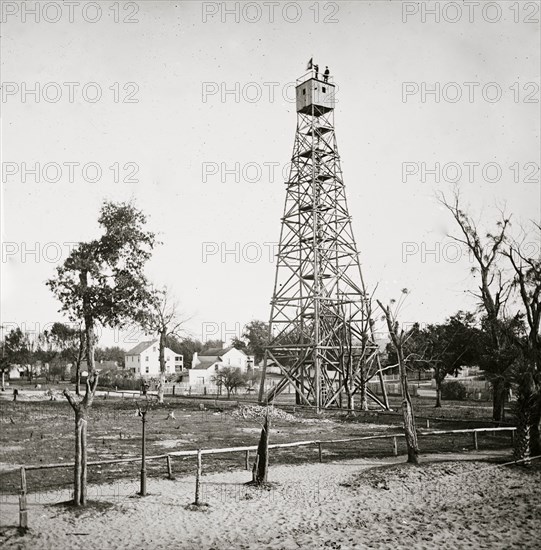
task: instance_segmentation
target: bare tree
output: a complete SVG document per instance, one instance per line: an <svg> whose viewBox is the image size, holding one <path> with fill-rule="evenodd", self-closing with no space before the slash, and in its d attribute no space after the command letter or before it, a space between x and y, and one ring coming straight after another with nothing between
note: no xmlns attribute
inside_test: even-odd
<svg viewBox="0 0 541 550"><path fill-rule="evenodd" d="M472 217L461 209L459 192L455 192L452 200L448 200L443 193L439 195L439 202L448 209L457 223L462 234L461 237L449 236L454 240L466 246L475 259L476 267L472 268L472 274L479 274L480 282L478 288L480 292L474 293L486 315L486 324L492 347L492 357L488 362L487 369L493 388L493 417L497 422L504 419L506 398L508 393L511 370L508 361L498 361L503 351L505 337L502 322L505 318L505 313L504 309L513 287L505 276L503 269L498 262L502 254L510 221L504 212L500 212L500 218L496 223L496 229L488 232L483 239L481 233Z"/></svg>
<svg viewBox="0 0 541 550"><path fill-rule="evenodd" d="M405 436L408 454L408 463L418 464L419 449L415 423L414 413L408 388L406 357L404 351L408 338L408 334L400 327L397 319L397 315L405 297L408 293L407 289L403 289L402 293L402 297L396 305L394 313L389 306L384 306L378 299L377 302L384 314L392 344L396 351L398 361L402 399L402 407L404 423ZM391 304L396 303L392 299Z"/></svg>
<svg viewBox="0 0 541 550"><path fill-rule="evenodd" d="M515 451L516 458L524 460L531 454L541 454L541 255L535 258L533 253L527 253L529 245L538 243L527 243L528 233L523 230L522 237L519 241L510 239L504 254L509 260L514 272L513 284L519 294L527 324L527 330L526 337L522 343L523 356L517 371L517 382L518 396L516 409L518 429ZM541 226L534 222L534 231L541 231ZM541 234L537 236L541 244Z"/></svg>
<svg viewBox="0 0 541 550"><path fill-rule="evenodd" d="M363 317L359 320L352 320L351 315L346 309L345 303L340 306L340 314L336 319L336 333L340 336L338 340L339 354L338 362L343 366L340 372L340 391L346 394L348 414L355 416L355 396L359 393L360 410L368 410L368 383L377 373L379 377L383 394L385 408L389 409L385 388L383 382L379 357L379 349L375 341L372 300L372 295L365 293L362 297L364 302Z"/></svg>
<svg viewBox="0 0 541 550"><path fill-rule="evenodd" d="M162 290L155 292L152 309L146 318L143 324L146 330L158 336L159 340L159 351L160 377L158 387L158 403L164 403L164 397L166 378L166 368L165 351L168 337L180 338L181 333L183 332L182 327L186 320L180 317L178 302L173 299L170 290L165 286Z"/></svg>
<svg viewBox="0 0 541 550"><path fill-rule="evenodd" d="M265 418L261 433L256 456L252 471L252 485L262 486L268 483L268 474L269 458L268 454L269 444L269 437L271 425L269 414L269 408L267 407Z"/></svg>

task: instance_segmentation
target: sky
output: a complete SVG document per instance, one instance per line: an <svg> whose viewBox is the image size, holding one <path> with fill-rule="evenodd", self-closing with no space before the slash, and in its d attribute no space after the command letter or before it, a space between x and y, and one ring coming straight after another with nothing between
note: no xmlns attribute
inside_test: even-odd
<svg viewBox="0 0 541 550"><path fill-rule="evenodd" d="M398 296L404 287L411 291L400 313L402 322L438 323L461 309L475 309L473 260L447 236L458 230L436 196L459 188L464 205L486 233L495 225L501 208L512 215L514 231L541 217L540 158L540 32L538 4L480 3L371 1L331 2L200 2L198 1L79 2L69 10L59 2L39 3L2 3L1 63L2 247L1 324L36 332L61 319L59 304L44 284L67 255L73 243L98 237L97 212L104 200L131 200L148 215L148 225L161 240L146 273L156 286L167 285L178 301L188 336L230 340L252 319L268 320L274 275L273 249L279 237L287 173L296 127L294 86L311 57L323 69L327 64L338 87L335 124L350 212L367 285L383 303ZM124 331L103 330L100 344L131 348L143 337L136 326ZM529 250L539 254L539 240L528 238Z"/></svg>

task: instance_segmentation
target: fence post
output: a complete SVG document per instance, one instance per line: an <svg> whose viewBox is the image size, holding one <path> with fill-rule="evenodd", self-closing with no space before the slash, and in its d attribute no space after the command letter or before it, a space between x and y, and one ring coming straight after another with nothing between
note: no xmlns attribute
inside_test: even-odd
<svg viewBox="0 0 541 550"><path fill-rule="evenodd" d="M245 470L249 471L250 467L249 469L250 451L248 450L246 450L245 457Z"/></svg>
<svg viewBox="0 0 541 550"><path fill-rule="evenodd" d="M398 451L397 436L393 437L393 454L394 456L398 456Z"/></svg>
<svg viewBox="0 0 541 550"><path fill-rule="evenodd" d="M21 467L20 471L21 475L21 492L19 498L19 528L25 531L28 529L28 523L27 500L27 494L26 473L25 468Z"/></svg>
<svg viewBox="0 0 541 550"><path fill-rule="evenodd" d="M198 506L200 505L200 480L202 473L202 456L201 451L199 448L197 451L197 467L196 478L195 499L194 504Z"/></svg>
<svg viewBox="0 0 541 550"><path fill-rule="evenodd" d="M318 449L319 461L321 464L322 460L322 442L318 442Z"/></svg>
<svg viewBox="0 0 541 550"><path fill-rule="evenodd" d="M427 417L426 422L426 427L429 428L430 428L430 421Z"/></svg>
<svg viewBox="0 0 541 550"><path fill-rule="evenodd" d="M172 465L171 456L169 455L167 455L167 465L168 479L172 480L173 479L174 479L172 471Z"/></svg>
<svg viewBox="0 0 541 550"><path fill-rule="evenodd" d="M477 431L474 431L472 435L473 435L473 441L474 449L477 450L478 450L478 436Z"/></svg>

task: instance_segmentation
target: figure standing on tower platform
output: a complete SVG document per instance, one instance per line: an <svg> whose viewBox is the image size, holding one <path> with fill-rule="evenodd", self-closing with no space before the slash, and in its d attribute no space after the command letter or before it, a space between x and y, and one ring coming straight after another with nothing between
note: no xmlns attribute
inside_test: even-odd
<svg viewBox="0 0 541 550"><path fill-rule="evenodd" d="M315 76L316 81L318 78L319 71L319 67L318 64L315 64L314 66Z"/></svg>
<svg viewBox="0 0 541 550"><path fill-rule="evenodd" d="M328 66L326 66L326 69L324 73L324 82L326 82L327 83L329 78L330 72Z"/></svg>

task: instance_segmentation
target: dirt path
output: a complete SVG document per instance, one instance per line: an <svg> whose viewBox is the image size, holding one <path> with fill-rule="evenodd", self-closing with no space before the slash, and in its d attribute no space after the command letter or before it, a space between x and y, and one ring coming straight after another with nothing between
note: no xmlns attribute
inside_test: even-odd
<svg viewBox="0 0 541 550"><path fill-rule="evenodd" d="M147 498L133 497L137 482L92 487L91 493L101 504L112 503L108 509L88 509L78 513L51 503L67 496L58 493L29 495L29 523L32 530L24 537L19 537L10 526L17 525L17 505L15 496L1 503L2 548L47 549L73 549L93 547L103 549L222 549L373 548L444 548L537 548L541 528L541 471L506 467L480 461L504 457L499 453L477 453L424 457L425 464L421 469L403 465L403 457L380 460L352 460L320 464L272 467L270 478L275 484L271 490L259 490L243 485L250 477L246 471L204 475L202 497L210 506L202 512L184 508L193 501L194 479L190 477L172 481L151 479Z"/></svg>

